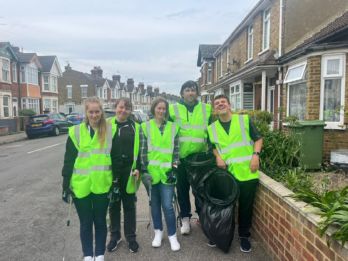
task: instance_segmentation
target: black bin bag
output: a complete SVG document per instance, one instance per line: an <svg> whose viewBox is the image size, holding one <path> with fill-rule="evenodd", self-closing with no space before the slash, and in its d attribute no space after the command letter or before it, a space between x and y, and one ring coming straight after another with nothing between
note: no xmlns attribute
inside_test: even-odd
<svg viewBox="0 0 348 261"><path fill-rule="evenodd" d="M200 215L200 220L203 231L208 238L215 243L222 250L227 253L231 245L233 239L235 226L235 208L239 193L238 186L235 179L230 173L224 170L216 168L204 182L204 191L205 193L203 205Z"/></svg>
<svg viewBox="0 0 348 261"><path fill-rule="evenodd" d="M216 243L218 247L227 253L233 240L235 224L235 207L239 195L239 191L237 183L233 176L227 171L216 167L214 154L209 153L199 153L188 156L185 160L185 166L188 173L188 180L192 188L193 193L200 204L202 208L199 216L202 229L208 239Z"/></svg>

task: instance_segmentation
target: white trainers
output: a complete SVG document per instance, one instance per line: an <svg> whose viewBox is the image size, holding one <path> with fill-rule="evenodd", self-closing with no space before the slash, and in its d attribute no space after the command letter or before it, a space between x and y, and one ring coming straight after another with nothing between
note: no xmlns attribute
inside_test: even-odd
<svg viewBox="0 0 348 261"><path fill-rule="evenodd" d="M94 260L92 256L85 256L83 260L86 261L93 261Z"/></svg>
<svg viewBox="0 0 348 261"><path fill-rule="evenodd" d="M158 229L154 230L155 234L154 238L152 242L152 247L153 247L157 248L161 246L161 244L163 237L163 231L162 231Z"/></svg>
<svg viewBox="0 0 348 261"><path fill-rule="evenodd" d="M177 239L177 238L176 234L173 235L168 237L169 239L170 244L171 248L172 251L176 251L180 250L180 245Z"/></svg>
<svg viewBox="0 0 348 261"><path fill-rule="evenodd" d="M96 257L95 260L96 261L104 261L104 255L100 255Z"/></svg>
<svg viewBox="0 0 348 261"><path fill-rule="evenodd" d="M188 235L190 232L190 219L189 217L185 217L182 219L181 234L184 235Z"/></svg>

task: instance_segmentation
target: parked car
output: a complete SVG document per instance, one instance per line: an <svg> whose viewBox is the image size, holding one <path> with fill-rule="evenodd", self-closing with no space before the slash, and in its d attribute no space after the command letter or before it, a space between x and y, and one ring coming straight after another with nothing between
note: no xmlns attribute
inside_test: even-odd
<svg viewBox="0 0 348 261"><path fill-rule="evenodd" d="M146 114L139 111L133 111L130 117L135 121L139 123L141 123L147 121L149 118ZM106 110L104 111L105 115L105 119L106 118L114 117L115 115L115 111L110 110Z"/></svg>
<svg viewBox="0 0 348 261"><path fill-rule="evenodd" d="M66 119L69 121L70 121L74 124L72 125L77 125L81 123L83 121L84 117L79 115L67 115Z"/></svg>
<svg viewBox="0 0 348 261"><path fill-rule="evenodd" d="M29 117L29 121L27 125L26 126L26 133L28 138L31 139L38 136L45 135L52 135L57 136L61 133L64 132L68 132L68 128L74 124L65 118L65 117L58 113L51 113L49 114L45 114L37 115Z"/></svg>
<svg viewBox="0 0 348 261"><path fill-rule="evenodd" d="M111 110L104 110L105 117L106 119L112 117L116 116L115 115L115 111Z"/></svg>

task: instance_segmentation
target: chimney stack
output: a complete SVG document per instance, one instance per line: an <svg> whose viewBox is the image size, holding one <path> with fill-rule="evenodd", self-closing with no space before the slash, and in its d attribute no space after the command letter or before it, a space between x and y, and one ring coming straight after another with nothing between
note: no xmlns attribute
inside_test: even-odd
<svg viewBox="0 0 348 261"><path fill-rule="evenodd" d="M121 78L121 76L119 75L113 75L112 78L113 81L116 82L120 82Z"/></svg>
<svg viewBox="0 0 348 261"><path fill-rule="evenodd" d="M103 71L100 66L94 66L94 67L91 71L92 76L95 78L99 77L102 78L103 76Z"/></svg>

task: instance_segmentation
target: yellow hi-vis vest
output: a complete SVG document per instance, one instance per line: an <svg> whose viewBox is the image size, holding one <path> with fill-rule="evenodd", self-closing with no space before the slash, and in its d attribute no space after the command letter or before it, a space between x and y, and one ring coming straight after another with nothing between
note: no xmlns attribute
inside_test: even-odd
<svg viewBox="0 0 348 261"><path fill-rule="evenodd" d="M98 131L95 131L93 138L90 137L90 133L85 122L69 128L69 135L77 150L78 150L78 154L74 164L74 167L70 185L73 192L77 198L83 198L89 195L91 192L95 194L101 194L109 192L112 182L111 158L110 153L112 145L112 138L113 134L111 125L107 123L106 135L104 144L101 147L98 136Z"/></svg>
<svg viewBox="0 0 348 261"><path fill-rule="evenodd" d="M141 179L136 180L135 176L132 176L133 171L136 169L136 164L139 152L140 142L140 125L137 123L135 123L135 134L134 138L133 157L133 161L131 171L127 182L126 191L128 194L132 194L136 193L139 187ZM116 123L116 117L112 117L108 119L108 122L110 122L112 126L112 132L113 134L117 133L117 129L118 127Z"/></svg>
<svg viewBox="0 0 348 261"><path fill-rule="evenodd" d="M196 153L207 151L207 129L208 123L211 113L211 106L207 104L199 102L194 108L192 113L189 112L185 106L185 105L177 103L169 105L169 113L172 120L179 125L179 152L180 158L184 158L191 154Z"/></svg>
<svg viewBox="0 0 348 261"><path fill-rule="evenodd" d="M230 127L228 135L218 120L208 126L208 132L211 143L215 145L221 157L228 167L228 171L239 181L246 181L259 178L259 171L252 173L250 169L250 163L253 153L253 142L250 137L249 132L249 115L234 115L233 113L231 121Z"/></svg>
<svg viewBox="0 0 348 261"><path fill-rule="evenodd" d="M166 173L172 169L173 154L174 148L174 139L178 132L178 128L175 123L167 121L162 134L156 124L155 120L153 118L152 120L142 123L141 127L147 140L148 154L148 164L147 169L152 178L152 184L157 184L161 182L166 185L167 178Z"/></svg>

